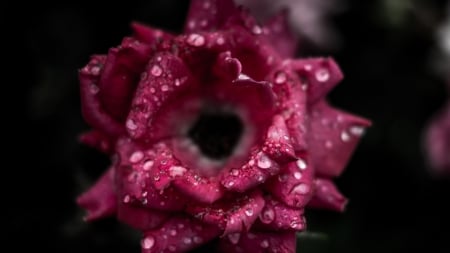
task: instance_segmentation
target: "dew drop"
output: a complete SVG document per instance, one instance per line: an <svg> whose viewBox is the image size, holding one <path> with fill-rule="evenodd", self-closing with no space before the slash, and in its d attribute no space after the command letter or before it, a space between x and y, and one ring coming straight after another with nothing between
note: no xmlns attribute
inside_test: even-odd
<svg viewBox="0 0 450 253"><path fill-rule="evenodd" d="M136 163L142 160L144 156L144 153L141 151L136 151L130 156L129 161L132 163Z"/></svg>
<svg viewBox="0 0 450 253"><path fill-rule="evenodd" d="M307 166L306 162L302 159L301 158L296 161L297 166L300 170L304 170L308 167Z"/></svg>
<svg viewBox="0 0 450 253"><path fill-rule="evenodd" d="M176 78L178 79L175 79L175 86L180 86L181 83L180 79Z"/></svg>
<svg viewBox="0 0 450 253"><path fill-rule="evenodd" d="M346 131L342 131L341 133L341 137L340 135L342 141L345 142L351 141L350 140L350 136Z"/></svg>
<svg viewBox="0 0 450 253"><path fill-rule="evenodd" d="M169 90L169 86L167 85L162 85L161 88L162 91L165 92Z"/></svg>
<svg viewBox="0 0 450 253"><path fill-rule="evenodd" d="M123 199L123 203L129 203L130 201L130 196L129 195L125 195Z"/></svg>
<svg viewBox="0 0 450 253"><path fill-rule="evenodd" d="M294 229L298 229L302 227L302 223L300 221L296 220L292 220L290 224L290 227Z"/></svg>
<svg viewBox="0 0 450 253"><path fill-rule="evenodd" d="M308 185L303 183L301 183L299 184L293 188L292 192L302 194L306 194L308 193L310 189Z"/></svg>
<svg viewBox="0 0 450 253"><path fill-rule="evenodd" d="M245 214L250 217L253 216L254 212L252 211L254 210L249 208L245 210Z"/></svg>
<svg viewBox="0 0 450 253"><path fill-rule="evenodd" d="M170 231L170 235L172 236L176 236L177 235L177 231L174 229Z"/></svg>
<svg viewBox="0 0 450 253"><path fill-rule="evenodd" d="M128 121L127 119L126 126L129 130L136 130L137 128L137 126L135 122L133 121L135 120L129 119Z"/></svg>
<svg viewBox="0 0 450 253"><path fill-rule="evenodd" d="M186 168L185 168L181 166L171 166L169 170L170 176L174 177L178 176L182 176L187 171Z"/></svg>
<svg viewBox="0 0 450 253"><path fill-rule="evenodd" d="M154 163L152 160L147 160L143 165L143 170L147 171L150 170Z"/></svg>
<svg viewBox="0 0 450 253"><path fill-rule="evenodd" d="M238 176L239 174L239 170L237 169L232 169L230 173L230 174L234 176Z"/></svg>
<svg viewBox="0 0 450 253"><path fill-rule="evenodd" d="M349 132L353 135L358 137L362 136L365 132L365 128L360 126L353 126L349 128Z"/></svg>
<svg viewBox="0 0 450 253"><path fill-rule="evenodd" d="M223 45L225 43L225 39L221 37L219 37L218 39L217 37L216 43L219 45Z"/></svg>
<svg viewBox="0 0 450 253"><path fill-rule="evenodd" d="M261 247L264 248L268 248L269 246L269 242L267 240L263 240L260 244Z"/></svg>
<svg viewBox="0 0 450 253"><path fill-rule="evenodd" d="M260 26L256 25L254 26L253 26L252 30L253 34L254 34L258 35L262 33L262 30Z"/></svg>
<svg viewBox="0 0 450 253"><path fill-rule="evenodd" d="M285 73L281 71L277 73L275 77L275 83L277 84L281 84L285 82L286 82L287 78L286 73Z"/></svg>
<svg viewBox="0 0 450 253"><path fill-rule="evenodd" d="M98 75L100 71L100 67L98 66L93 66L91 69L91 73L94 75Z"/></svg>
<svg viewBox="0 0 450 253"><path fill-rule="evenodd" d="M311 71L312 70L312 66L308 64L304 66L304 69L307 71Z"/></svg>
<svg viewBox="0 0 450 253"><path fill-rule="evenodd" d="M232 233L234 234L229 234L228 237L231 243L233 244L237 244L239 242L240 238L240 233Z"/></svg>
<svg viewBox="0 0 450 253"><path fill-rule="evenodd" d="M204 45L205 43L205 39L202 35L196 34L190 34L187 39L187 43L192 46L199 47Z"/></svg>
<svg viewBox="0 0 450 253"><path fill-rule="evenodd" d="M271 167L272 163L268 157L264 154L263 153L259 153L258 159L257 162L257 166L263 169L267 169Z"/></svg>
<svg viewBox="0 0 450 253"><path fill-rule="evenodd" d="M192 239L187 237L186 236L183 240L184 243L187 244L191 244L192 243Z"/></svg>
<svg viewBox="0 0 450 253"><path fill-rule="evenodd" d="M325 82L329 80L330 76L330 74L328 70L324 68L317 70L315 74L316 80L320 82Z"/></svg>
<svg viewBox="0 0 450 253"><path fill-rule="evenodd" d="M161 76L162 72L162 70L160 66L158 65L153 65L150 72L152 75L156 77Z"/></svg>
<svg viewBox="0 0 450 253"><path fill-rule="evenodd" d="M153 247L155 243L155 239L151 236L149 236L145 237L141 242L141 245L143 249L147 249L147 250L152 248Z"/></svg>
<svg viewBox="0 0 450 253"><path fill-rule="evenodd" d="M331 149L333 147L333 143L331 141L327 140L325 143L325 147L329 149Z"/></svg>
<svg viewBox="0 0 450 253"><path fill-rule="evenodd" d="M91 84L89 88L89 91L92 92L90 93L94 95L96 94L100 91L99 87L95 84Z"/></svg>
<svg viewBox="0 0 450 253"><path fill-rule="evenodd" d="M298 180L302 178L302 174L299 172L295 172L294 174L294 178Z"/></svg>
<svg viewBox="0 0 450 253"><path fill-rule="evenodd" d="M260 218L261 222L266 223L264 224L268 224L270 223L274 220L275 216L274 210L271 208L266 207L262 212L261 211Z"/></svg>

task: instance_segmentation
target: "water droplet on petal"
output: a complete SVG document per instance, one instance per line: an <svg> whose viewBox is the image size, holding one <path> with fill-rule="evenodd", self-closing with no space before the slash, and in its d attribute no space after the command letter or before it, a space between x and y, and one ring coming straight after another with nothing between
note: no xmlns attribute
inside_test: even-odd
<svg viewBox="0 0 450 253"><path fill-rule="evenodd" d="M169 170L170 176L174 177L179 176L183 176L184 174L187 170L187 169L181 166L171 166Z"/></svg>
<svg viewBox="0 0 450 253"><path fill-rule="evenodd" d="M96 94L100 91L99 87L95 84L91 84L89 88L89 91L90 89L91 94L95 95Z"/></svg>
<svg viewBox="0 0 450 253"><path fill-rule="evenodd" d="M153 76L157 77L161 75L162 74L162 70L160 66L156 65L154 65L151 69L151 71L150 71Z"/></svg>
<svg viewBox="0 0 450 253"><path fill-rule="evenodd" d="M192 46L199 47L204 45L205 43L205 39L202 35L196 34L190 34L187 39L187 43Z"/></svg>
<svg viewBox="0 0 450 253"><path fill-rule="evenodd" d="M123 203L129 203L130 201L130 196L129 195L125 195L123 199Z"/></svg>
<svg viewBox="0 0 450 253"><path fill-rule="evenodd" d="M296 220L292 220L290 224L290 227L294 229L297 229L302 227L302 223L300 221Z"/></svg>
<svg viewBox="0 0 450 253"><path fill-rule="evenodd" d="M269 246L269 242L267 240L263 240L260 244L261 247L264 248L268 248Z"/></svg>
<svg viewBox="0 0 450 253"><path fill-rule="evenodd" d="M143 170L147 170L146 171L150 170L154 163L152 160L147 160L143 165Z"/></svg>
<svg viewBox="0 0 450 253"><path fill-rule="evenodd" d="M299 172L295 172L294 174L294 178L298 180L302 178L302 174Z"/></svg>
<svg viewBox="0 0 450 253"><path fill-rule="evenodd" d="M228 237L231 243L233 244L237 244L239 241L240 237L240 233L232 233L234 234L229 234Z"/></svg>
<svg viewBox="0 0 450 253"><path fill-rule="evenodd" d="M354 135L355 136L359 137L363 135L365 132L365 128L360 126L353 126L349 128L350 133Z"/></svg>
<svg viewBox="0 0 450 253"><path fill-rule="evenodd" d="M161 88L162 91L165 92L169 90L169 86L167 85L162 85Z"/></svg>
<svg viewBox="0 0 450 253"><path fill-rule="evenodd" d="M300 194L305 194L309 193L310 188L307 184L301 183L299 184L293 188L292 192Z"/></svg>
<svg viewBox="0 0 450 253"><path fill-rule="evenodd" d="M253 216L254 212L253 213L253 209L249 209L251 208L245 210L245 214L250 217Z"/></svg>
<svg viewBox="0 0 450 253"><path fill-rule="evenodd" d="M330 74L328 70L324 68L317 70L315 74L316 80L320 82L325 82L329 80L330 76Z"/></svg>
<svg viewBox="0 0 450 253"><path fill-rule="evenodd" d="M308 167L307 166L306 162L302 159L301 158L296 161L297 166L300 170L304 170Z"/></svg>
<svg viewBox="0 0 450 253"><path fill-rule="evenodd" d="M261 222L266 223L264 224L268 224L270 223L274 220L275 216L274 210L272 208L266 207L261 213L259 217L260 217Z"/></svg>
<svg viewBox="0 0 450 253"><path fill-rule="evenodd" d="M170 231L170 235L172 236L176 236L177 235L177 231L174 229Z"/></svg>
<svg viewBox="0 0 450 253"><path fill-rule="evenodd" d="M133 152L129 159L130 162L132 163L136 163L142 160L144 156L144 153L141 151L137 151Z"/></svg>
<svg viewBox="0 0 450 253"><path fill-rule="evenodd" d="M155 243L155 239L151 236L149 236L145 237L141 242L141 245L143 249L147 249L147 250L152 248L153 247Z"/></svg>
<svg viewBox="0 0 450 253"><path fill-rule="evenodd" d="M192 239L188 237L185 237L183 240L184 243L187 244L191 244L192 243Z"/></svg>
<svg viewBox="0 0 450 253"><path fill-rule="evenodd" d="M239 174L239 170L237 169L232 169L230 173L230 174L234 176L238 176Z"/></svg>
<svg viewBox="0 0 450 253"><path fill-rule="evenodd" d="M252 30L253 34L257 34L257 35L262 33L262 30L260 26L256 25L254 26L253 26Z"/></svg>
<svg viewBox="0 0 450 253"><path fill-rule="evenodd" d="M351 141L350 140L350 136L346 131L342 131L341 136L340 136L342 141L345 142Z"/></svg>
<svg viewBox="0 0 450 253"><path fill-rule="evenodd" d="M267 169L271 167L272 163L270 160L264 153L260 152L258 156L257 166L263 169Z"/></svg>
<svg viewBox="0 0 450 253"><path fill-rule="evenodd" d="M275 77L275 83L277 84L281 84L285 82L286 82L287 78L286 73L285 73L281 71L277 73Z"/></svg>
<svg viewBox="0 0 450 253"><path fill-rule="evenodd" d="M135 120L129 119L128 121L127 119L126 126L129 130L136 130L137 128L137 126L135 122L133 121Z"/></svg>

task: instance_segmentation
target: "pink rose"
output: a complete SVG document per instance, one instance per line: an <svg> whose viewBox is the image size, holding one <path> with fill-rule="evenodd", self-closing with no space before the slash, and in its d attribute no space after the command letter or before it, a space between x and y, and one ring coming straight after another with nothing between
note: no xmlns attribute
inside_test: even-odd
<svg viewBox="0 0 450 253"><path fill-rule="evenodd" d="M110 215L143 232L142 252L186 252L219 237L218 250L224 252L295 252L296 242L295 232L305 230L304 210L306 205L343 211L346 201L333 184L332 178L341 174L369 121L333 108L325 101L325 96L343 77L338 65L331 58L292 59L295 42L286 27L286 17L282 13L261 27L246 11L235 7L231 0L192 0L184 33L177 36L136 23L132 25L135 35L124 39L120 46L110 49L108 55L95 55L80 72L82 111L85 119L94 129L82 136L81 141L114 156L112 166L93 187L78 198L78 204L87 210L86 220L90 221Z"/></svg>

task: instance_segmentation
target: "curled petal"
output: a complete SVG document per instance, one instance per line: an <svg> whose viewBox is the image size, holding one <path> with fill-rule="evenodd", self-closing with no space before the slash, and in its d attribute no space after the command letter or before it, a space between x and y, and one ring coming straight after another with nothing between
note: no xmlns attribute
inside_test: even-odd
<svg viewBox="0 0 450 253"><path fill-rule="evenodd" d="M237 240L233 238L229 238L225 237L221 239L219 247L220 247L219 252L227 253L228 252L241 252L264 253L295 253L296 245L296 236L294 231L280 233L280 232L275 233L271 232L255 232L251 231L250 233L241 235Z"/></svg>
<svg viewBox="0 0 450 253"><path fill-rule="evenodd" d="M231 81L237 79L242 70L242 66L239 60L231 57L231 52L230 54L229 50L218 55L216 62L213 68L214 73L218 76L226 80L230 80Z"/></svg>
<svg viewBox="0 0 450 253"><path fill-rule="evenodd" d="M138 40L146 43L150 45L154 45L160 41L163 40L168 40L174 37L170 34L159 29L156 29L137 22L132 22L131 25L132 28L134 33L134 37Z"/></svg>
<svg viewBox="0 0 450 253"><path fill-rule="evenodd" d="M116 193L114 189L114 171L111 167L97 182L94 186L77 198L77 204L87 210L87 214L84 219L90 221L105 217L112 215L116 212L117 204L117 197Z"/></svg>
<svg viewBox="0 0 450 253"><path fill-rule="evenodd" d="M335 185L331 180L319 178L314 180L315 189L314 194L311 200L308 204L308 207L323 209L329 209L335 211L343 212L348 201L338 190Z"/></svg>
<svg viewBox="0 0 450 253"><path fill-rule="evenodd" d="M222 27L227 19L231 16L236 14L237 9L232 0L193 0L191 2L189 11L184 31L186 33L202 31L209 31L218 29Z"/></svg>
<svg viewBox="0 0 450 253"><path fill-rule="evenodd" d="M99 98L100 88L99 89L100 74L103 70L106 60L105 56L93 56L87 66L86 66L79 71L81 104L83 116L87 123L110 136L120 136L124 131L124 127L106 112L103 107Z"/></svg>
<svg viewBox="0 0 450 253"><path fill-rule="evenodd" d="M270 192L278 199L289 206L295 208L302 208L308 203L312 195L313 166L307 162L305 158L300 158L295 162L290 163L283 168L282 169L279 176L271 179L265 186L266 190Z"/></svg>
<svg viewBox="0 0 450 253"><path fill-rule="evenodd" d="M145 231L141 243L142 253L148 253L161 252L165 253L172 252L185 252L194 249L220 235L220 231L217 227L204 224L193 219L181 217L174 217L167 221L163 226L158 229L154 230Z"/></svg>
<svg viewBox="0 0 450 253"><path fill-rule="evenodd" d="M133 100L131 110L126 123L128 133L135 139L144 138L148 141L162 136L167 129L163 129L168 126L159 121L158 115L161 111L161 107L167 100L176 98L187 84L189 81L189 72L187 68L181 60L175 56L168 53L159 53L152 58L146 68L141 78ZM159 125L162 129L153 129ZM161 115L162 119L167 115Z"/></svg>
<svg viewBox="0 0 450 253"><path fill-rule="evenodd" d="M292 67L297 73L302 83L304 89L307 89L308 97L308 104L311 105L317 102L325 97L329 91L343 79L343 74L339 67L332 58L312 58L310 59L301 59L295 60L290 63Z"/></svg>
<svg viewBox="0 0 450 253"><path fill-rule="evenodd" d="M249 229L256 220L264 205L264 200L260 191L253 191L252 193L244 195L230 195L211 205L200 205L192 203L188 205L187 211L202 221L209 224L213 224L223 229L225 235L245 231Z"/></svg>
<svg viewBox="0 0 450 253"><path fill-rule="evenodd" d="M367 120L330 107L326 102L322 101L314 106L311 110L310 115L310 132L308 135L308 142L312 162L318 174L328 177L332 177L340 175L345 167L365 130L371 123Z"/></svg>
<svg viewBox="0 0 450 253"><path fill-rule="evenodd" d="M80 142L84 144L97 149L105 153L111 153L113 148L113 141L102 133L102 132L96 130L92 130L90 131L82 134L79 138Z"/></svg>
<svg viewBox="0 0 450 253"><path fill-rule="evenodd" d="M266 23L263 30L266 30L265 36L271 44L282 57L292 57L295 53L298 44L298 40L291 31L289 27L288 20L288 10L284 8L279 14L275 16Z"/></svg>
<svg viewBox="0 0 450 253"><path fill-rule="evenodd" d="M272 126L269 128L266 140L264 144L263 149L271 158L281 163L286 163L291 162L296 160L296 157L291 139L285 123L283 117L279 115L274 117Z"/></svg>
<svg viewBox="0 0 450 253"><path fill-rule="evenodd" d="M159 211L155 210L151 210L141 207L128 204L120 203L118 209L117 215L119 220L132 227L141 231L149 230L158 227L165 222L169 218L169 214Z"/></svg>
<svg viewBox="0 0 450 253"><path fill-rule="evenodd" d="M110 49L99 84L100 91L99 93L104 109L117 120L123 122L127 115L129 110L132 97L136 88L136 84L140 77L140 75L143 71L150 56L151 49L149 45L140 42L132 38L124 38L120 47Z"/></svg>

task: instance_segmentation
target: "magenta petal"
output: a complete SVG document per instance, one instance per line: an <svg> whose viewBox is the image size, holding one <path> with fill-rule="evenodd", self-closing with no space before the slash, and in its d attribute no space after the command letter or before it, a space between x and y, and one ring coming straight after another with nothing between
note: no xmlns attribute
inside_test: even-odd
<svg viewBox="0 0 450 253"><path fill-rule="evenodd" d="M101 132L96 130L92 130L90 131L82 134L79 138L80 142L84 144L97 149L105 153L111 153L113 148L112 140L106 136Z"/></svg>
<svg viewBox="0 0 450 253"><path fill-rule="evenodd" d="M229 191L244 192L251 188L263 183L271 176L279 172L279 166L276 162L272 160L263 152L257 152L251 156L248 162L238 169L232 169L229 173L225 175L221 182L224 187Z"/></svg>
<svg viewBox="0 0 450 253"><path fill-rule="evenodd" d="M313 197L309 203L308 202L308 207L311 207L321 209L329 209L335 211L343 212L348 201L338 190L335 185L331 180L327 179L320 178L314 180L315 190Z"/></svg>
<svg viewBox="0 0 450 253"><path fill-rule="evenodd" d="M280 55L280 56L289 58L295 55L298 42L294 35L291 31L289 27L288 20L288 14L289 14L287 10L282 10L279 14L275 16L266 23L264 27L266 30L265 36L272 45Z"/></svg>
<svg viewBox="0 0 450 253"><path fill-rule="evenodd" d="M234 4L233 0L192 0L190 4L190 8L188 14L185 27L184 32L187 33L202 31L209 31L217 29L220 29L225 22L228 18L236 13L237 9Z"/></svg>
<svg viewBox="0 0 450 253"><path fill-rule="evenodd" d="M227 234L245 231L249 229L258 217L264 205L264 200L260 191L256 190L248 194L230 195L221 199L221 200L210 205L201 205L194 203L189 203L188 205L187 212L204 222L210 224L214 224L224 230L224 234Z"/></svg>
<svg viewBox="0 0 450 253"><path fill-rule="evenodd" d="M229 50L218 55L216 62L213 68L213 70L217 76L230 81L237 79L242 70L242 66L239 60L231 57L231 52L230 54Z"/></svg>
<svg viewBox="0 0 450 253"><path fill-rule="evenodd" d="M162 224L168 219L169 215L168 213L163 212L155 210L150 210L145 208L121 203L123 204L119 204L117 215L119 220L132 227L139 230L144 231L152 229L158 227Z"/></svg>
<svg viewBox="0 0 450 253"><path fill-rule="evenodd" d="M429 162L432 167L436 172L441 173L450 173L450 101L444 109L433 118L430 124L427 129L425 143Z"/></svg>
<svg viewBox="0 0 450 253"><path fill-rule="evenodd" d="M293 60L291 63L292 68L296 71L299 77L302 82L304 89L307 89L308 95L308 104L311 105L317 102L325 97L327 93L343 79L343 74L339 67L332 58L313 58L309 59L301 59Z"/></svg>
<svg viewBox="0 0 450 253"><path fill-rule="evenodd" d="M101 77L99 85L100 91L99 93L104 109L117 120L123 122L127 115L129 110L132 97L136 88L136 84L138 81L142 72L143 71L150 56L151 49L149 45L140 42L131 38L125 38L119 47L110 49Z"/></svg>
<svg viewBox="0 0 450 253"><path fill-rule="evenodd" d="M144 42L148 44L153 45L157 43L161 40L167 40L172 38L173 36L159 29L156 29L137 22L132 22L131 26L134 32L134 37L138 40Z"/></svg>
<svg viewBox="0 0 450 253"><path fill-rule="evenodd" d="M263 151L269 155L273 159L281 163L286 163L291 162L296 160L296 156L291 140L291 138L287 129L286 125L282 116L277 115L274 118L272 126L269 128L266 140L263 147Z"/></svg>
<svg viewBox="0 0 450 253"><path fill-rule="evenodd" d="M180 192L187 196L188 196L201 203L212 203L219 199L223 196L224 192L222 187L219 182L213 179L203 178L197 175L187 172L184 176L174 180L173 183L174 187Z"/></svg>
<svg viewBox="0 0 450 253"><path fill-rule="evenodd" d="M114 189L114 171L111 167L97 182L94 186L77 198L77 204L86 209L87 213L84 219L90 221L105 217L112 215L116 212L117 204L117 197L116 193Z"/></svg>
<svg viewBox="0 0 450 253"><path fill-rule="evenodd" d="M269 196L266 196L265 201L265 205L259 216L259 222L256 228L259 230L271 231L276 230L292 230L301 231L305 229L306 227L305 217L303 216L304 210L303 208L299 209L290 207L274 199Z"/></svg>
<svg viewBox="0 0 450 253"><path fill-rule="evenodd" d="M277 233L271 232L255 232L251 231L250 233L241 235L237 238L230 237L225 237L221 239L219 247L220 247L219 252L225 253L234 252L241 252L264 253L295 253L296 245L296 236L295 232L286 232L282 233L278 232Z"/></svg>
<svg viewBox="0 0 450 253"><path fill-rule="evenodd" d="M161 122L155 119L156 115L161 109L161 105L169 99L174 98L179 95L182 90L189 82L189 71L183 62L175 56L164 52L155 55L149 62L143 74L136 91L132 104L131 110L126 123L128 133L135 139L146 137L148 142L161 132L152 130L152 126Z"/></svg>
<svg viewBox="0 0 450 253"><path fill-rule="evenodd" d="M216 227L203 224L193 219L180 217L174 217L167 221L160 229L145 231L141 243L142 253L152 253L156 252L160 253L177 252L186 252L196 248L220 235L220 231Z"/></svg>
<svg viewBox="0 0 450 253"><path fill-rule="evenodd" d="M270 180L265 186L266 190L272 193L277 198L289 206L296 208L302 208L308 203L312 195L312 183L314 170L312 165L308 164L307 160L301 158L294 162L290 163L283 168L282 169L279 176Z"/></svg>
<svg viewBox="0 0 450 253"><path fill-rule="evenodd" d="M93 56L87 66L86 66L79 71L80 86L82 113L85 121L95 128L102 131L111 136L119 136L125 131L124 127L114 119L106 112L104 110L99 97L100 90L99 85L100 74L103 69L104 64L106 60L105 56Z"/></svg>
<svg viewBox="0 0 450 253"><path fill-rule="evenodd" d="M340 175L345 167L365 130L371 123L367 120L333 108L323 101L317 104L311 109L310 116L310 133L308 136L309 152L311 156L311 160L318 174L327 177L332 177Z"/></svg>

